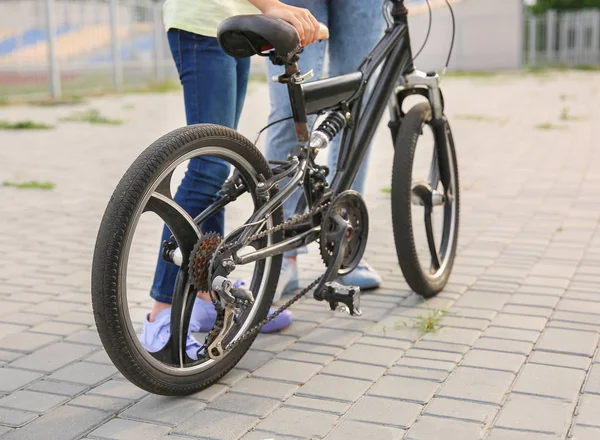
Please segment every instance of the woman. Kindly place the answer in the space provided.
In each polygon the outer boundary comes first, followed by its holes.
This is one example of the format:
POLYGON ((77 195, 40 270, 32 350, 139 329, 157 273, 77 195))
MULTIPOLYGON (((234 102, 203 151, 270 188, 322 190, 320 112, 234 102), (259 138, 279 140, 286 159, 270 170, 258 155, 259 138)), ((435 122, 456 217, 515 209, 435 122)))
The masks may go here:
MULTIPOLYGON (((309 9, 318 21, 328 26, 330 34, 328 42, 329 60, 329 77, 350 73, 356 69, 382 36, 385 28, 385 22, 381 8, 381 1, 365 0, 283 0, 290 5, 309 9)), ((267 132, 266 149, 267 160, 286 160, 291 150, 296 144, 296 134, 293 122, 289 121, 273 125, 267 132)), ((377 273, 364 259, 353 272, 339 280, 344 284, 357 286, 364 290, 378 288, 382 280, 377 273)), ((275 298, 295 290, 298 286, 297 252, 287 252, 285 256, 275 298)), ((314 70, 314 79, 322 78, 325 55, 325 44, 307 46, 300 56, 299 68, 302 73, 314 70)), ((269 82, 271 107, 269 123, 290 116, 291 112, 286 86, 277 83, 269 82)), ((353 189, 363 194, 370 148, 366 154, 354 184, 353 189)), ((328 164, 331 178, 335 169, 339 148, 340 135, 329 146, 328 164)), ((300 193, 296 192, 295 196, 290 197, 283 205, 285 220, 292 215, 300 193)), ((281 67, 267 63, 269 78, 282 73, 281 67)))
MULTIPOLYGON (((318 34, 319 24, 308 10, 286 5, 277 0, 166 0, 164 7, 164 22, 170 47, 183 89, 187 124, 212 123, 236 129, 244 102, 249 74, 250 59, 235 59, 225 54, 221 49, 216 38, 218 25, 229 16, 260 12, 269 17, 283 19, 295 27, 304 46, 315 42, 318 34)), ((228 162, 215 157, 200 157, 191 159, 184 177, 174 197, 175 201, 194 217, 211 205, 230 171, 228 162)), ((150 352, 157 352, 165 346, 169 338, 171 306, 175 280, 179 268, 159 256, 154 280, 150 295, 155 301, 152 311, 146 316, 141 338, 142 345, 150 352)), ((190 325, 191 331, 208 331, 215 322, 216 313, 207 293, 199 293, 194 305, 190 325)), ((224 231, 224 212, 220 211, 201 225, 202 233, 216 232, 222 235, 224 231)), ((262 330, 266 332, 279 330, 291 324, 291 314, 283 313, 262 330)), ((188 331, 187 352, 195 360, 201 346, 188 331)), ((165 225, 161 243, 172 235, 165 225)))

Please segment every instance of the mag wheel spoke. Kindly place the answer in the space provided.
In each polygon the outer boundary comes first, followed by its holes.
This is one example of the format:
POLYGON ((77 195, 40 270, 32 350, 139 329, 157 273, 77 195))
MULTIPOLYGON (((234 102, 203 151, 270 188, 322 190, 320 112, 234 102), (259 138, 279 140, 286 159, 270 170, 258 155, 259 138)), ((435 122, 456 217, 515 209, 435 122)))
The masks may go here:
POLYGON ((441 268, 440 257, 435 243, 434 230, 434 222, 432 218, 432 208, 426 208, 424 217, 426 234, 429 249, 431 256, 431 268, 430 272, 434 273, 441 268))
POLYGON ((151 195, 149 200, 144 208, 144 212, 152 212, 158 215, 168 227, 173 235, 181 251, 183 259, 182 267, 186 265, 193 247, 201 235, 199 228, 190 215, 176 202, 169 195, 165 195, 163 191, 159 191, 160 185, 151 195))

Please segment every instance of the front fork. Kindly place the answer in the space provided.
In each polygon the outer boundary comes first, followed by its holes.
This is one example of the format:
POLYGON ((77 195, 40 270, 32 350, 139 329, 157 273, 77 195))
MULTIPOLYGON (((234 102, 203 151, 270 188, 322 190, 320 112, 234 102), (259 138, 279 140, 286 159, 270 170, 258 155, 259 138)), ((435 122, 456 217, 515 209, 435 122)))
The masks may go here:
MULTIPOLYGON (((439 165, 439 176, 445 189, 448 189, 451 181, 451 174, 449 156, 447 131, 446 133, 447 122, 444 113, 444 103, 442 94, 439 86, 440 78, 438 74, 434 72, 427 73, 417 70, 415 70, 401 77, 398 87, 396 91, 391 98, 388 106, 390 114, 390 127, 392 134, 394 145, 396 148, 396 139, 401 123, 401 116, 403 113, 401 108, 402 102, 398 97, 402 94, 406 95, 415 94, 419 94, 426 97, 431 105, 432 113, 432 119, 430 123, 433 130, 439 165)), ((429 182, 433 186, 437 186, 437 182, 429 182)))

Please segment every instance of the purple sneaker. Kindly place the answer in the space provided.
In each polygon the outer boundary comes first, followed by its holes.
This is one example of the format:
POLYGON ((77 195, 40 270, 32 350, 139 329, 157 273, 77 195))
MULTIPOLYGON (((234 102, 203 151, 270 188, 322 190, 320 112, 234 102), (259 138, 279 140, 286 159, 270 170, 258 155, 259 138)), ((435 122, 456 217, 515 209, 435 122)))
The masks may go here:
MULTIPOLYGON (((171 307, 158 313, 153 323, 148 321, 149 313, 145 318, 140 341, 142 345, 148 352, 153 353, 160 351, 167 344, 170 334, 170 327, 171 307)), ((198 360, 198 351, 202 347, 188 331, 186 346, 186 352, 191 359, 198 360)))
MULTIPOLYGON (((211 330, 216 320, 216 311, 212 302, 196 298, 192 313, 190 320, 190 330, 193 332, 207 332, 211 330)), ((292 316, 290 312, 286 310, 279 315, 274 320, 270 322, 261 329, 261 333, 269 333, 279 331, 291 325, 292 321, 292 316)), ((238 280, 233 285, 234 288, 246 287, 244 281, 238 280)), ((269 312, 269 316, 274 313, 276 309, 271 308, 269 312)))

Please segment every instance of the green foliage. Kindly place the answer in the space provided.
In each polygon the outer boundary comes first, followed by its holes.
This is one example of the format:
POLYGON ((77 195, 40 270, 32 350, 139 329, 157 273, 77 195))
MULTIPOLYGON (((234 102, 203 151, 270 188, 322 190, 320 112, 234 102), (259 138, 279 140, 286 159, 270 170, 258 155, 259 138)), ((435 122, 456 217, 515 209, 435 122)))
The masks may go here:
POLYGON ((509 120, 506 118, 502 118, 494 116, 474 114, 460 114, 455 117, 458 119, 480 122, 500 123, 503 124, 509 120))
POLYGON ((32 130, 49 129, 53 129, 55 126, 28 120, 22 120, 24 121, 12 122, 4 121, 0 121, 0 129, 9 130, 32 130))
POLYGON ((600 0, 537 0, 535 4, 531 8, 532 12, 537 13, 542 13, 552 9, 561 11, 568 10, 573 10, 589 8, 600 8, 600 0))
POLYGON ((562 126, 550 123, 542 123, 536 125, 535 128, 539 130, 559 130, 565 128, 562 126))
POLYGON ((90 109, 88 110, 74 113, 71 115, 60 119, 61 121, 74 122, 86 122, 94 124, 100 124, 119 125, 123 123, 123 121, 118 119, 111 119, 104 116, 96 109, 90 109))
POLYGON ((42 182, 36 181, 20 182, 4 181, 2 186, 9 187, 13 187, 19 189, 32 189, 51 190, 55 188, 55 183, 51 182, 42 182))
MULTIPOLYGON (((412 325, 410 325, 404 321, 398 322, 394 327, 394 329, 411 328, 419 330, 421 334, 430 333, 437 333, 441 327, 440 322, 444 315, 448 313, 446 310, 442 310, 432 309, 428 307, 427 310, 427 315, 419 314, 415 320, 414 318, 412 325)), ((387 335, 387 327, 385 326, 382 328, 384 335, 387 335)))

